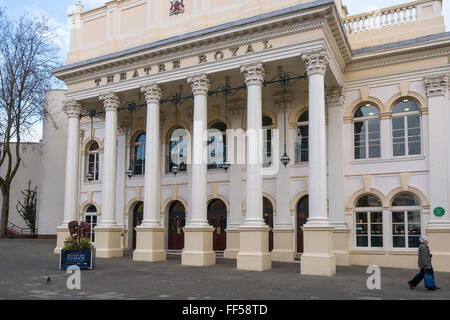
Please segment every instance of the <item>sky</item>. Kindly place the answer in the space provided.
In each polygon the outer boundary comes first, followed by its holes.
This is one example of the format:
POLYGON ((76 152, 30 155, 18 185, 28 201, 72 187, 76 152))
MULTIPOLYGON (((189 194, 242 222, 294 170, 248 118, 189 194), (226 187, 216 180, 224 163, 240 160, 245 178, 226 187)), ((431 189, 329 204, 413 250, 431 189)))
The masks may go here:
MULTIPOLYGON (((79 0, 0 0, 0 7, 6 8, 7 14, 13 17, 17 17, 26 12, 39 15, 44 14, 49 17, 49 22, 56 31, 58 36, 56 40, 57 44, 61 49, 60 59, 63 63, 69 47, 70 33, 68 14, 75 10, 75 5, 79 0)), ((373 0, 343 0, 343 4, 347 6, 350 15, 377 10, 377 9, 414 1, 412 0, 377 0, 376 2, 373 0)), ((450 0, 443 0, 443 10, 446 26, 446 30, 450 32, 450 0)), ((81 0, 85 10, 87 10, 100 6, 109 1, 101 0, 81 0)), ((41 126, 38 126, 35 131, 35 137, 30 140, 39 141, 41 134, 41 126)), ((157 0, 160 1, 170 1, 168 0, 157 0)))

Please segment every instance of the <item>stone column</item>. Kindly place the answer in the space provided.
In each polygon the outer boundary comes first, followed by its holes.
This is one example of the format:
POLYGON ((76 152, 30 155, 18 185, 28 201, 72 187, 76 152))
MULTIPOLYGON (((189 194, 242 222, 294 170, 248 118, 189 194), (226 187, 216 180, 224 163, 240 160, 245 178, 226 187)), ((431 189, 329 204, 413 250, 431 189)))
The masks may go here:
POLYGON ((68 223, 72 221, 78 221, 79 193, 79 184, 80 174, 79 170, 80 148, 80 123, 81 105, 75 101, 68 101, 63 108, 63 111, 67 114, 68 120, 68 133, 67 144, 66 167, 65 185, 64 208, 64 219, 61 225, 57 227, 57 244, 54 253, 59 254, 61 249, 64 247, 64 242, 70 234, 68 228, 68 223))
POLYGON ((336 260, 333 250, 333 227, 329 222, 327 210, 327 163, 325 112, 324 78, 329 60, 329 56, 325 50, 319 50, 307 53, 301 56, 306 64, 306 70, 308 75, 309 85, 309 164, 310 171, 309 182, 309 218, 307 224, 303 227, 305 244, 304 248, 304 252, 301 258, 301 273, 307 275, 323 275, 330 276, 335 274, 336 270, 336 260))
POLYGON ((262 166, 262 86, 265 75, 265 71, 261 63, 257 63, 252 65, 242 66, 241 71, 244 75, 247 88, 248 99, 247 104, 247 148, 246 171, 246 217, 243 223, 239 229, 240 233, 240 250, 237 257, 237 268, 244 270, 264 271, 271 268, 271 257, 268 248, 269 227, 265 223, 263 216, 263 180, 261 171, 262 166))
POLYGON ((145 95, 147 106, 146 136, 147 138, 145 160, 144 204, 144 214, 142 224, 136 228, 137 235, 136 248, 133 254, 133 260, 138 261, 148 261, 153 262, 166 260, 166 252, 164 248, 164 228, 161 224, 160 217, 160 140, 160 101, 162 97, 162 93, 158 84, 153 83, 140 89, 145 95))
POLYGON ((184 228, 185 236, 185 247, 182 252, 182 264, 196 266, 209 266, 215 264, 215 253, 213 250, 213 227, 209 225, 207 218, 207 168, 206 151, 207 145, 207 95, 210 88, 210 79, 204 74, 193 76, 188 78, 188 83, 191 85, 194 97, 194 109, 192 149, 192 186, 196 189, 191 191, 191 219, 188 225, 184 228))
POLYGON ((99 224, 95 229, 96 235, 96 257, 103 258, 119 257, 123 256, 123 249, 121 245, 121 239, 123 228, 117 224, 116 217, 116 183, 117 161, 117 111, 120 102, 117 96, 113 93, 109 93, 99 97, 103 102, 106 114, 105 119, 104 157, 103 172, 102 199, 102 215, 99 224))
MULTIPOLYGON (((271 261, 291 262, 295 260, 296 251, 295 253, 294 240, 295 230, 292 224, 290 208, 291 195, 290 193, 291 189, 290 182, 291 168, 290 166, 295 160, 292 153, 289 152, 289 147, 292 143, 290 138, 289 131, 288 117, 292 99, 290 93, 287 97, 286 116, 286 124, 284 113, 284 95, 279 95, 274 98, 274 102, 278 107, 277 118, 278 128, 278 143, 273 144, 273 148, 278 148, 279 157, 273 159, 273 163, 277 162, 278 169, 276 175, 276 192, 277 210, 274 218, 273 241, 274 248, 271 253, 271 261), (291 161, 286 167, 280 162, 281 157, 284 153, 284 133, 286 125, 286 149, 291 161)), ((274 135, 273 139, 277 137, 274 135)))
POLYGON ((433 265, 436 270, 450 272, 450 223, 449 212, 450 208, 449 199, 450 195, 449 160, 449 124, 450 118, 448 115, 450 111, 448 99, 445 99, 448 85, 448 76, 442 76, 425 79, 425 86, 428 98, 429 118, 429 152, 430 174, 430 195, 431 217, 427 227, 427 234, 430 241, 430 247, 433 254, 433 265), (445 209, 445 215, 435 214, 436 207, 445 209))
POLYGON ((350 265, 349 244, 349 235, 350 231, 345 220, 345 201, 346 197, 345 188, 343 159, 343 141, 344 91, 340 86, 335 88, 330 88, 326 93, 326 101, 328 109, 328 168, 329 172, 328 177, 328 189, 329 209, 330 223, 335 227, 333 239, 334 251, 337 265, 350 265))
POLYGON ((242 223, 243 188, 243 163, 239 157, 245 153, 245 134, 243 130, 243 100, 229 106, 232 114, 231 126, 234 134, 227 137, 228 149, 228 160, 232 164, 230 168, 230 211, 226 233, 226 249, 224 252, 224 257, 230 259, 236 259, 238 254, 240 245, 239 228, 242 223), (237 145, 235 142, 235 136, 237 141, 237 145))

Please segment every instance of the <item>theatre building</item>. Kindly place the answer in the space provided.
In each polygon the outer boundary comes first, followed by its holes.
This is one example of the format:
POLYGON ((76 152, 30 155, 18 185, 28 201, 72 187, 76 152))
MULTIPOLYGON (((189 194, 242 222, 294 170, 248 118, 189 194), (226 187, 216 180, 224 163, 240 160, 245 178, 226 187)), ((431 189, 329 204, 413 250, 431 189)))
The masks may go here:
MULTIPOLYGON (((187 0, 183 1, 116 0, 86 12, 80 4, 71 16, 71 47, 65 64, 53 73, 68 85, 63 98, 55 107, 66 112, 64 128, 66 156, 51 160, 66 164, 60 176, 50 171, 48 180, 61 178, 61 211, 39 209, 39 230, 57 235, 56 253, 68 235, 68 222, 75 220, 91 222, 95 227, 91 235, 99 258, 119 257, 132 248, 134 261, 164 261, 167 254, 180 253, 182 265, 209 266, 216 264, 216 254, 235 260, 237 269, 261 271, 270 269, 273 261, 301 261, 299 273, 316 275, 334 275, 337 266, 376 265, 387 267, 416 268, 419 237, 425 234, 430 240, 435 270, 450 272, 450 125, 449 77, 450 73, 450 34, 445 29, 441 0, 422 0, 352 16, 339 0, 227 0, 187 0)), ((51 202, 52 195, 48 194, 40 203, 51 202)))

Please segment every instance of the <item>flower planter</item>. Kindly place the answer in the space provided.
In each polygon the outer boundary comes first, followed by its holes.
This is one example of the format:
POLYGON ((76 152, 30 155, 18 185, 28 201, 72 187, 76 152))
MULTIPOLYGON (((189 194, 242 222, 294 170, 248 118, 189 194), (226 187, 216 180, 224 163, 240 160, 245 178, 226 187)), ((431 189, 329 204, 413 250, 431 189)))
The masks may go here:
POLYGON ((67 270, 71 266, 76 265, 82 270, 92 270, 95 266, 95 249, 90 250, 61 250, 59 266, 60 270, 67 270))

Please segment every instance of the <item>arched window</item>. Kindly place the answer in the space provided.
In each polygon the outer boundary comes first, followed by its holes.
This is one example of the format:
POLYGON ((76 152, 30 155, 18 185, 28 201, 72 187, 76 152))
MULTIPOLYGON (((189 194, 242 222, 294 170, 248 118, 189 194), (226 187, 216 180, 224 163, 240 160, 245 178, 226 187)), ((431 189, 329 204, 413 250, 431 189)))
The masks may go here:
POLYGON ((356 247, 369 248, 378 248, 383 247, 383 208, 381 200, 374 195, 365 195, 358 199, 356 203, 355 210, 356 245, 356 247))
POLYGON ((264 158, 263 165, 267 167, 272 165, 272 131, 274 123, 274 121, 269 116, 263 115, 262 119, 263 137, 263 156, 264 158))
POLYGON ((364 159, 381 158, 381 147, 379 108, 370 103, 363 103, 357 110, 354 115, 354 159, 364 159))
POLYGON ((422 153, 421 148, 421 118, 419 106, 417 102, 408 98, 405 98, 395 104, 392 111, 392 127, 393 149, 393 156, 404 156, 419 155, 422 153))
POLYGON ((184 172, 187 170, 188 148, 188 133, 185 128, 180 127, 176 127, 172 132, 169 138, 168 145, 168 172, 172 172, 173 165, 177 165, 180 172, 184 172))
POLYGON ((417 196, 410 193, 401 193, 394 198, 391 209, 392 216, 393 248, 416 248, 420 245, 419 241, 421 234, 421 203, 417 196))
POLYGON ((301 114, 297 120, 297 132, 296 155, 296 163, 309 162, 309 153, 308 155, 309 150, 308 146, 309 142, 309 131, 308 133, 309 128, 308 123, 309 125, 309 114, 307 110, 301 114))
POLYGON ((91 242, 94 242, 95 240, 95 233, 94 228, 96 227, 97 223, 97 210, 95 206, 93 205, 91 205, 87 208, 85 216, 85 221, 91 225, 91 229, 90 238, 91 242))
POLYGON ((141 175, 145 174, 145 158, 146 138, 146 134, 144 133, 140 133, 136 138, 134 144, 134 149, 133 170, 135 175, 141 175))
POLYGON ((92 173, 94 179, 92 180, 97 181, 99 180, 99 171, 100 173, 99 164, 99 146, 97 142, 93 141, 90 145, 89 147, 88 156, 88 173, 92 173))
POLYGON ((227 126, 222 122, 217 122, 212 125, 208 131, 208 169, 213 169, 222 168, 224 162, 226 158, 226 134, 227 126))

